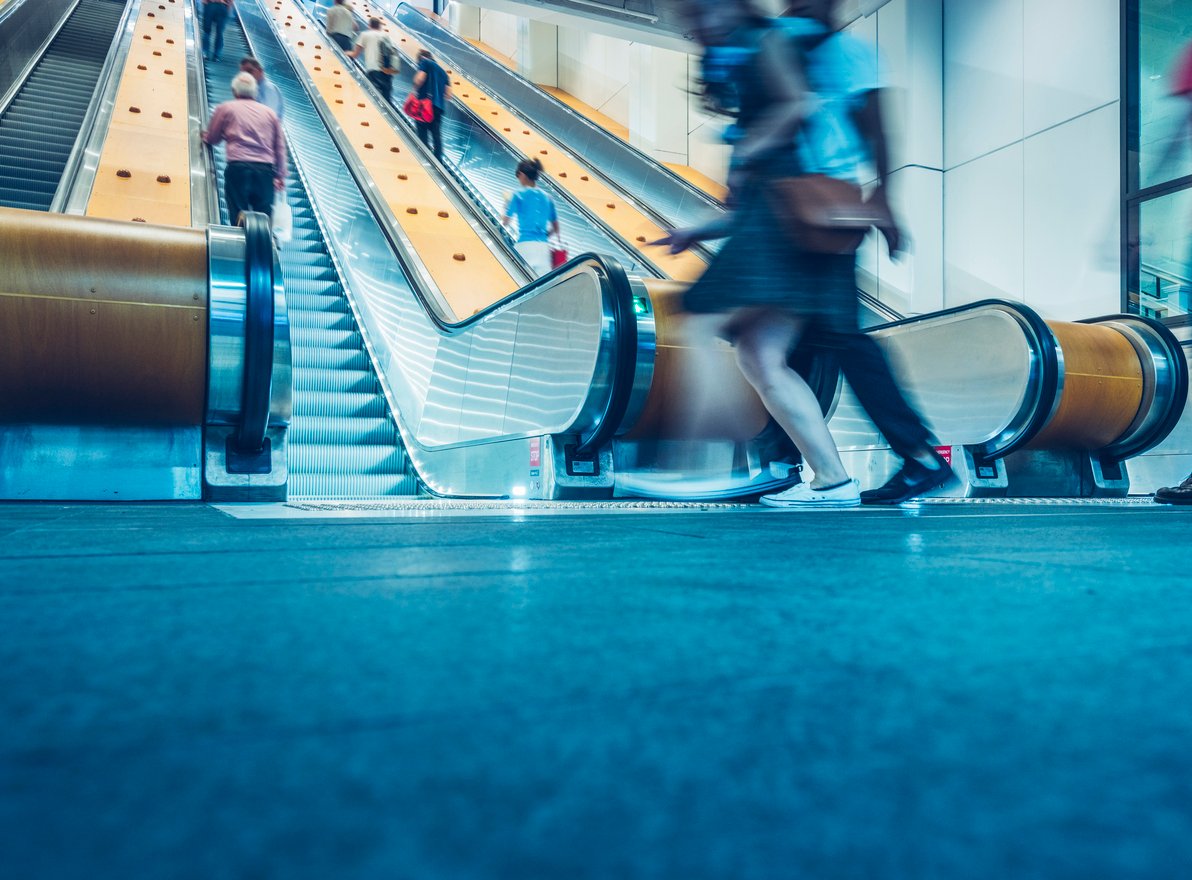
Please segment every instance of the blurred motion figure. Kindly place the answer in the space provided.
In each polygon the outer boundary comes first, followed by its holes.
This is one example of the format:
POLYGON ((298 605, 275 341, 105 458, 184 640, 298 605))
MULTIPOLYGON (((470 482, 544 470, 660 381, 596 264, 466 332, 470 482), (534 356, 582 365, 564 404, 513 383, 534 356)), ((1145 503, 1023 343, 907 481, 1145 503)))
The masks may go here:
POLYGON ((897 386, 883 353, 858 324, 855 252, 869 224, 880 229, 893 256, 901 249, 901 234, 886 201, 887 151, 881 117, 879 72, 872 51, 834 28, 835 0, 803 0, 789 5, 784 19, 768 20, 747 0, 688 0, 684 4, 696 40, 703 44, 703 88, 710 108, 736 117, 726 136, 733 147, 729 173, 729 214, 699 228, 672 231, 664 241, 676 253, 701 240, 729 236, 704 276, 688 291, 684 305, 693 312, 732 312, 726 329, 735 344, 741 369, 777 423, 791 436, 815 472, 813 481, 761 500, 771 507, 810 508, 900 503, 948 482, 953 472, 932 446, 930 433, 897 386), (788 361, 801 340, 834 356, 865 409, 904 464, 884 486, 862 493, 847 475, 813 393, 788 361), (852 229, 810 226, 805 217, 832 213, 869 218, 852 229), (868 164, 876 167, 879 184, 863 204, 859 186, 868 164))

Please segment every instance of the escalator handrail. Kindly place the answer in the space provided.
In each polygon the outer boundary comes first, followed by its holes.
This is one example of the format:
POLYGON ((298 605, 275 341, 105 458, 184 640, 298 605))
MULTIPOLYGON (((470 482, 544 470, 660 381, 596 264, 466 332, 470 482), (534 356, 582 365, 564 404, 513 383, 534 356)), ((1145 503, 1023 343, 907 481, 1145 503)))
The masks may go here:
POLYGON ((187 32, 187 50, 188 101, 190 121, 191 193, 192 226, 199 227, 222 222, 217 185, 218 177, 212 148, 202 140, 201 133, 210 117, 211 110, 206 85, 205 55, 202 50, 201 17, 196 4, 187 2, 184 7, 188 23, 187 32))
POLYGON ((1020 303, 991 299, 907 318, 868 328, 865 332, 871 334, 915 325, 971 311, 993 308, 1012 314, 1030 332, 1026 334, 1032 353, 1037 359, 1038 367, 1033 380, 1034 394, 1026 395, 1020 416, 1025 415, 1025 420, 1019 419, 1020 425, 1010 424, 1013 431, 987 443, 982 451, 988 459, 1002 458, 1027 446, 1048 423, 1059 405, 1063 386, 1062 355, 1058 341, 1041 316, 1031 308, 1020 303))
MULTIPOLYGON (((540 185, 545 184, 556 198, 568 203, 591 225, 622 248, 626 253, 633 254, 636 260, 656 278, 668 278, 667 274, 645 254, 621 235, 568 190, 560 186, 556 180, 547 174, 540 179, 540 185)), ((490 133, 495 142, 506 149, 515 158, 520 155, 514 146, 497 135, 489 124, 462 101, 451 98, 453 109, 477 127, 490 133)), ((480 194, 458 167, 444 161, 444 165, 481 205, 487 215, 491 216, 480 194)), ((395 45, 400 57, 413 68, 417 68, 416 61, 401 46, 395 45)), ((353 11, 358 24, 367 22, 358 10, 353 11)), ((492 221, 500 225, 499 218, 492 221)))
POLYGON ((263 213, 244 212, 246 302, 245 306, 244 367, 241 418, 236 440, 237 448, 243 452, 257 452, 263 448, 268 428, 271 408, 274 349, 274 267, 272 233, 268 219, 263 213))
POLYGON ((97 162, 87 163, 84 158, 90 153, 97 157, 101 154, 115 108, 115 100, 134 35, 134 26, 139 14, 141 0, 129 0, 117 26, 114 39, 99 75, 96 87, 65 166, 49 210, 53 212, 80 214, 85 213, 98 169, 97 162))
POLYGON ((533 89, 555 108, 587 127, 616 149, 621 150, 647 165, 654 171, 663 175, 673 183, 711 208, 723 210, 724 206, 717 199, 695 186, 655 159, 622 140, 564 103, 516 71, 497 62, 410 4, 402 1, 392 13, 385 12, 401 25, 403 7, 408 10, 407 15, 416 16, 444 40, 469 56, 489 65, 501 74, 506 75, 533 89))
POLYGON ((607 283, 605 291, 610 308, 614 335, 612 373, 608 380, 609 390, 604 409, 590 433, 580 439, 576 451, 582 455, 593 454, 611 442, 623 426, 632 400, 637 370, 638 333, 633 293, 628 276, 623 266, 618 263, 603 263, 603 270, 607 283))
MULTIPOLYGON (((351 172, 361 196, 410 282, 410 289, 437 332, 447 337, 463 334, 513 305, 548 292, 560 281, 574 273, 590 268, 603 279, 602 299, 616 314, 613 343, 618 348, 613 353, 614 365, 608 383, 609 389, 603 412, 581 442, 585 450, 593 448, 594 442, 604 442, 618 431, 632 404, 637 376, 639 336, 631 286, 624 268, 614 258, 592 253, 581 254, 475 313, 456 321, 448 321, 421 282, 422 276, 409 268, 409 243, 395 231, 388 206, 378 207, 373 187, 363 184, 359 173, 367 177, 367 172, 355 167, 359 160, 344 142, 334 123, 328 119, 325 103, 313 87, 303 66, 296 62, 267 12, 262 17, 326 129, 330 142, 351 172)), ((245 38, 253 52, 252 37, 244 28, 245 38)))

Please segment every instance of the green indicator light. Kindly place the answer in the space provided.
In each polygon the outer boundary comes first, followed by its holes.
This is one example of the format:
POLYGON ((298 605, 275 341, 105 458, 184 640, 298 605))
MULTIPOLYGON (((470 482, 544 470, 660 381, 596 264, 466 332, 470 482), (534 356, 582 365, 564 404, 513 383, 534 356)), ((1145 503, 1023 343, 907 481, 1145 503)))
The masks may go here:
POLYGON ((640 296, 634 296, 634 309, 636 315, 649 314, 649 305, 646 299, 640 296))

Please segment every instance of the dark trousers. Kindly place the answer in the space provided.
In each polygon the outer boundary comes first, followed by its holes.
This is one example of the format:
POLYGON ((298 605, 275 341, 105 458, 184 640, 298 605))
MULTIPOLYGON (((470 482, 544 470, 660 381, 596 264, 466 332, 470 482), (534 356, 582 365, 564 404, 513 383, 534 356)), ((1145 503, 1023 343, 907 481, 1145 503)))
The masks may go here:
POLYGON ((829 332, 815 337, 815 344, 827 348, 837 360, 842 372, 862 406, 895 453, 904 458, 909 458, 930 444, 931 436, 920 417, 911 406, 895 381, 884 353, 872 337, 859 331, 848 333, 829 332))
POLYGON ((368 77, 387 102, 391 102, 392 82, 393 76, 377 70, 367 72, 368 77))
POLYGON ((329 36, 346 52, 352 49, 354 44, 352 38, 344 34, 333 33, 329 36))
POLYGON ((442 143, 441 138, 442 108, 435 107, 433 120, 429 122, 416 121, 416 126, 418 135, 422 143, 430 147, 436 160, 442 161, 442 143))
POLYGON ((218 60, 223 48, 223 35, 229 11, 229 7, 221 3, 206 3, 203 7, 202 25, 203 29, 203 52, 218 60), (211 46, 214 31, 214 47, 211 46))
POLYGON ((274 164, 264 163, 233 161, 227 163, 225 171, 225 196, 227 204, 229 221, 238 226, 241 213, 247 211, 257 211, 265 214, 271 219, 274 197, 274 164))

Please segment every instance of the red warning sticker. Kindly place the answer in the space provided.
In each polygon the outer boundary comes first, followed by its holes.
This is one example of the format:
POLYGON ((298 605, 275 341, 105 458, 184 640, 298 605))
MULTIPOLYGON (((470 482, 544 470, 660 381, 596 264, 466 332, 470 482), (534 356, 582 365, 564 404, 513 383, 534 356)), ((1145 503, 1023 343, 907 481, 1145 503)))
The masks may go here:
POLYGON ((952 446, 936 446, 935 450, 950 467, 952 464, 952 446))
POLYGON ((529 448, 529 465, 531 469, 539 468, 541 464, 541 438, 531 438, 529 448))

